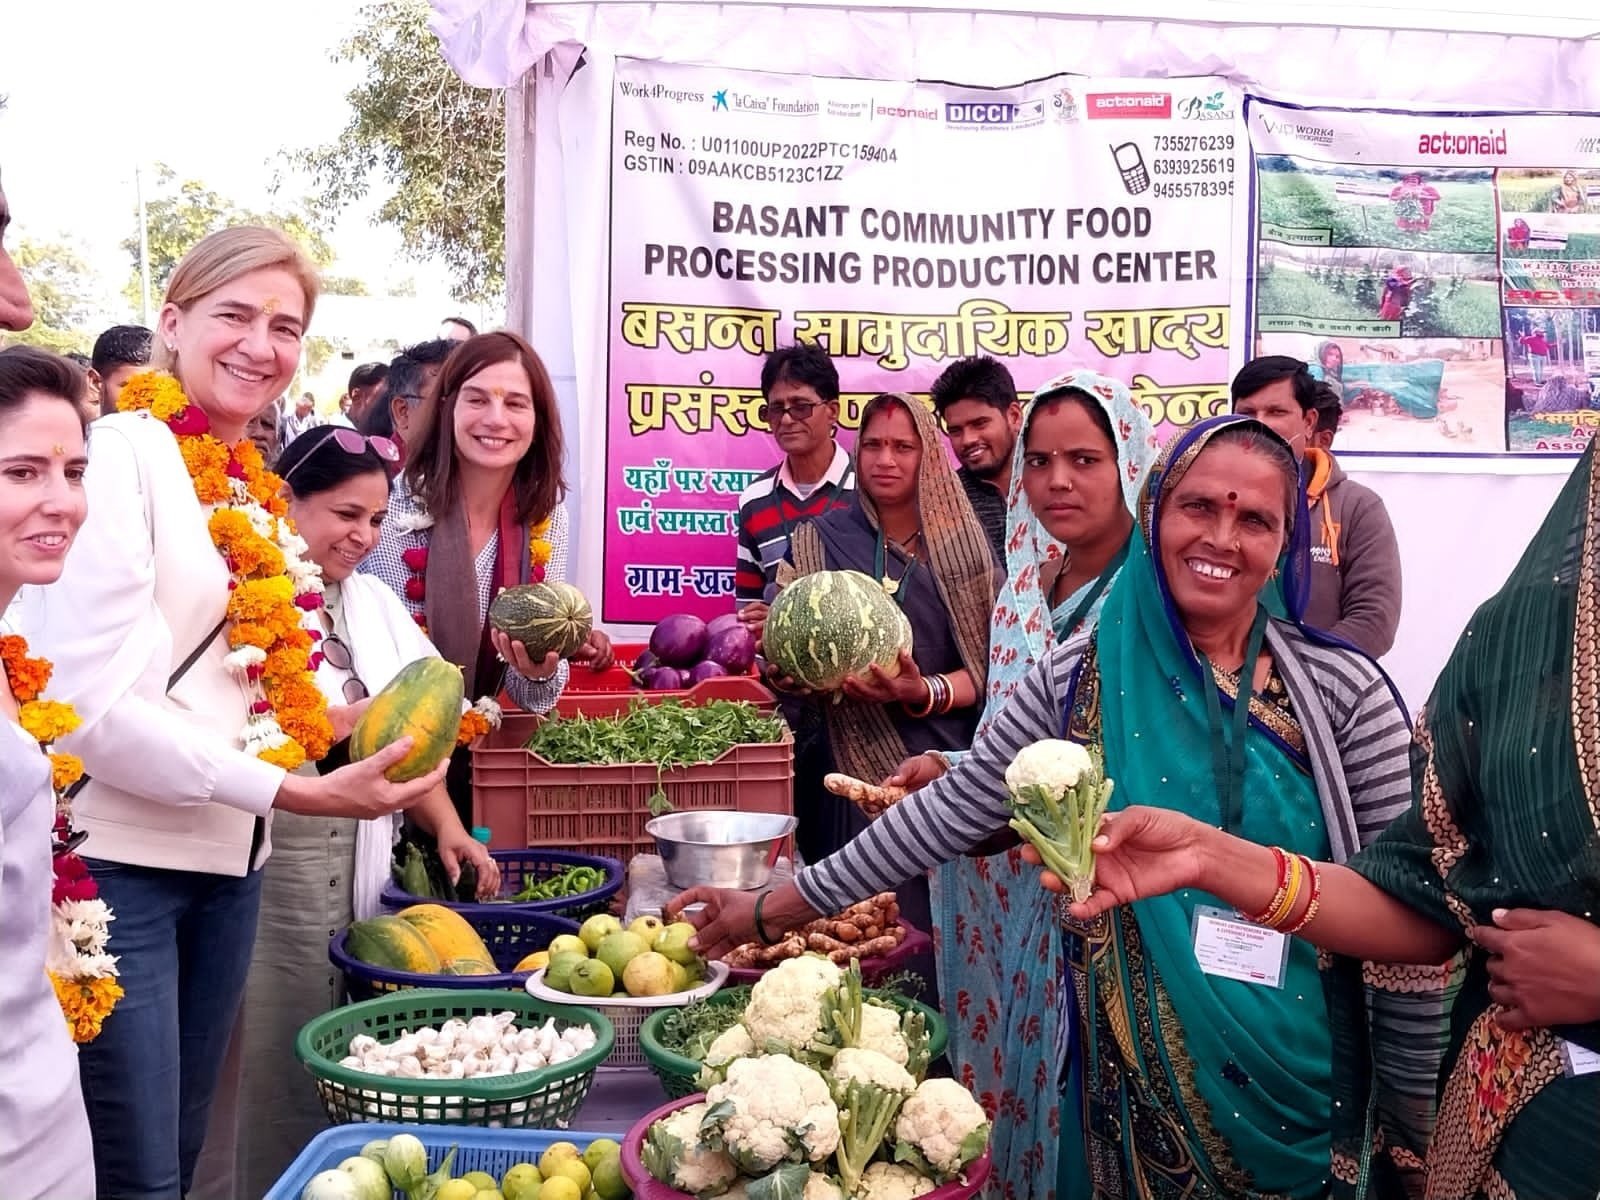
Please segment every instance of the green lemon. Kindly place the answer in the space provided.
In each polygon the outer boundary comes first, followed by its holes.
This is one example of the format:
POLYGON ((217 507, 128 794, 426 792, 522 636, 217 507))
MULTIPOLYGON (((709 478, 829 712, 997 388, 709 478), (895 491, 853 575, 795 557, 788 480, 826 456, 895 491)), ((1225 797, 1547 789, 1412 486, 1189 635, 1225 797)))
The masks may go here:
POLYGON ((597 1138, 586 1147, 582 1156, 586 1164, 593 1173, 601 1162, 607 1159, 615 1159, 619 1157, 621 1148, 619 1143, 609 1138, 597 1138))
POLYGON ((497 1190, 500 1185, 492 1175, 482 1171, 470 1171, 459 1177, 463 1180, 473 1183, 477 1190, 497 1190))
POLYGON ((535 1200, 541 1183, 541 1174, 538 1167, 530 1162, 519 1162, 510 1168, 502 1178, 500 1188, 506 1200, 535 1200))
POLYGON ((631 1194, 631 1190, 623 1178, 619 1155, 604 1159, 595 1166, 593 1174, 593 1190, 600 1200, 626 1200, 631 1194))

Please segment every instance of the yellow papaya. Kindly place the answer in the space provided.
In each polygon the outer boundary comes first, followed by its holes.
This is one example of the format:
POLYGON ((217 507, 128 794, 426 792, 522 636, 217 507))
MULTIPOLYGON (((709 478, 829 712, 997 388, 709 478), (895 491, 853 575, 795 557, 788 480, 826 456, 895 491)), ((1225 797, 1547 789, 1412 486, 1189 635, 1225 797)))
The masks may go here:
POLYGON ((387 778, 398 783, 424 776, 452 753, 459 733, 464 687, 461 669, 439 657, 420 659, 406 666, 371 701, 358 720, 349 740, 351 761, 360 761, 407 735, 413 739, 413 746, 404 758, 385 772, 387 778))
POLYGON ((457 912, 438 904, 418 904, 402 910, 396 915, 421 933, 441 961, 464 960, 492 963, 492 957, 482 939, 468 922, 457 912))
POLYGON ((441 970, 441 959, 429 942, 415 926, 394 916, 379 916, 368 920, 355 922, 349 928, 345 944, 347 952, 359 961, 388 970, 422 974, 438 974, 441 970))
POLYGON ((479 976, 495 974, 498 972, 493 964, 485 960, 470 958, 457 958, 443 962, 441 974, 452 976, 479 976))

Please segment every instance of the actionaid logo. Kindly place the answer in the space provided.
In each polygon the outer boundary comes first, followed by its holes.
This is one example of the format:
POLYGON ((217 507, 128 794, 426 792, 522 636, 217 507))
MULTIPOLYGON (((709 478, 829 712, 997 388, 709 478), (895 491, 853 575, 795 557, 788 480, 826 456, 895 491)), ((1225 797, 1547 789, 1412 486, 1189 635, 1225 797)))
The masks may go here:
POLYGON ((1422 134, 1418 143, 1418 154, 1438 156, 1504 157, 1508 154, 1507 134, 1503 127, 1501 130, 1456 134, 1448 133, 1422 134))
POLYGON ((1087 111, 1089 119, 1170 119, 1172 115, 1172 96, 1168 93, 1144 92, 1120 92, 1116 93, 1090 93, 1087 98, 1087 111))

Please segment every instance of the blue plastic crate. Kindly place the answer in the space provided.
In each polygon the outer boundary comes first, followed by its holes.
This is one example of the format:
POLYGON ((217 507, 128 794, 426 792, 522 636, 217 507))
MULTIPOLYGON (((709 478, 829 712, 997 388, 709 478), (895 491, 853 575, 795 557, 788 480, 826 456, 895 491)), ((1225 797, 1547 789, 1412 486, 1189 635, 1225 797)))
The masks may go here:
POLYGON ((392 880, 386 883, 380 895, 380 903, 390 912, 421 903, 435 903, 456 910, 469 919, 506 912, 544 912, 572 916, 607 911, 611 899, 623 886, 625 875, 623 864, 615 858, 551 849, 491 850, 491 856, 501 869, 501 897, 515 896, 528 878, 545 879, 576 866, 592 867, 604 872, 607 882, 589 891, 555 899, 525 902, 469 903, 415 896, 404 891, 392 880))
POLYGON ((369 1141, 388 1138, 403 1132, 417 1137, 427 1149, 429 1170, 437 1169, 453 1145, 458 1149, 451 1171, 456 1178, 471 1171, 483 1171, 498 1179, 517 1161, 534 1161, 553 1143, 569 1140, 581 1149, 603 1135, 570 1131, 519 1130, 391 1124, 357 1124, 333 1127, 314 1137, 262 1200, 297 1200, 310 1180, 320 1172, 335 1168, 346 1158, 357 1155, 369 1141))

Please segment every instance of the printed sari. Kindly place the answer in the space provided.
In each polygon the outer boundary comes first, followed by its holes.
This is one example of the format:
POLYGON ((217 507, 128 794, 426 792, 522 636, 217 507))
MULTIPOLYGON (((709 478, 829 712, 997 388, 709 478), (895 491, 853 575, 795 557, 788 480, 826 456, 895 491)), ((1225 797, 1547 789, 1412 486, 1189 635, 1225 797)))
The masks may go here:
MULTIPOLYGON (((1068 1032, 1060 993, 1065 970, 1059 926, 1036 872, 1012 852, 948 863, 931 873, 940 984, 950 1029, 949 1054, 958 1078, 978 1097, 993 1121, 990 1149, 996 1168, 989 1194, 1053 1196, 1060 1115, 1057 1077, 1068 1032), (1043 1182, 1042 1190, 1020 1193, 1016 1181, 1031 1177, 1043 1182)), ((1024 408, 1022 429, 1013 452, 1006 539, 1006 578, 990 625, 989 678, 980 736, 1009 699, 1017 684, 1058 642, 1094 625, 1120 564, 1113 564, 1107 580, 1089 580, 1050 612, 1041 583, 1041 567, 1064 557, 1067 549, 1051 537, 1031 509, 1022 485, 1025 438, 1040 397, 1076 388, 1102 406, 1113 431, 1125 498, 1131 512, 1159 445, 1146 416, 1121 383, 1089 371, 1074 371, 1043 384, 1024 408)))
MULTIPOLYGON (((1448 661, 1417 727, 1413 755, 1416 783, 1415 805, 1350 865, 1406 904, 1466 934, 1501 908, 1555 909, 1600 924, 1600 494, 1593 442, 1505 586, 1476 612, 1448 661)), ((1428 1196, 1434 1200, 1585 1200, 1600 1193, 1600 1073, 1569 1074, 1569 1046, 1600 1053, 1600 1023, 1517 1032, 1502 1029, 1488 993, 1486 954, 1473 948, 1452 1018, 1449 1069, 1443 1081, 1437 1129, 1428 1153, 1428 1196)))
MULTIPOLYGON (((1306 1200, 1333 1195, 1403 1196, 1399 1180, 1386 1173, 1379 1188, 1364 1157, 1353 1181, 1333 1177, 1339 1147, 1371 1146, 1381 1104, 1405 1130, 1404 1145, 1422 1145, 1432 1110, 1408 1096, 1378 1098, 1372 1034, 1396 1015, 1386 1000, 1374 1002, 1355 962, 1325 972, 1309 942, 1289 939, 1279 988, 1202 973, 1196 959, 1193 930, 1198 910, 1221 902, 1191 890, 1134 903, 1085 926, 1066 920, 1070 984, 1081 1034, 1072 1051, 1067 1099, 1081 1107, 1081 1129, 1063 1120, 1057 1195, 1172 1200, 1201 1196, 1306 1200)), ((1117 782, 1112 808, 1148 803, 1171 808, 1249 839, 1311 856, 1344 860, 1396 810, 1362 812, 1366 800, 1347 791, 1340 759, 1371 759, 1359 733, 1343 729, 1322 692, 1348 656, 1363 657, 1291 621, 1268 622, 1258 606, 1257 624, 1274 657, 1267 688, 1249 697, 1242 731, 1243 787, 1232 807, 1216 765, 1236 708, 1240 680, 1208 666, 1195 652, 1179 618, 1158 555, 1162 501, 1218 431, 1250 422, 1227 416, 1201 423, 1171 443, 1150 473, 1140 508, 1140 530, 1075 677, 1063 718, 1064 736, 1103 747, 1108 774, 1117 782), (1316 671, 1295 654, 1327 656, 1316 671)), ((1421 1075, 1406 1074, 1398 1086, 1414 1090, 1443 1054, 1442 970, 1396 969, 1417 995, 1405 1013, 1421 1075)), ((1283 566, 1292 577, 1306 569, 1303 493, 1283 566)), ((1403 741, 1386 742, 1394 773, 1406 771, 1403 741)), ((1268 590, 1284 597, 1303 593, 1293 577, 1268 590)), ((1387 686, 1379 670, 1365 662, 1369 688, 1387 686)), ((1404 728, 1397 700, 1390 724, 1404 728)))

